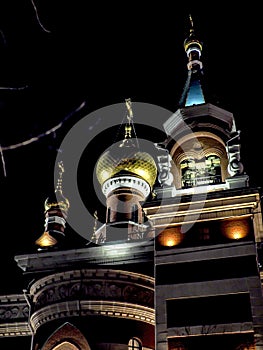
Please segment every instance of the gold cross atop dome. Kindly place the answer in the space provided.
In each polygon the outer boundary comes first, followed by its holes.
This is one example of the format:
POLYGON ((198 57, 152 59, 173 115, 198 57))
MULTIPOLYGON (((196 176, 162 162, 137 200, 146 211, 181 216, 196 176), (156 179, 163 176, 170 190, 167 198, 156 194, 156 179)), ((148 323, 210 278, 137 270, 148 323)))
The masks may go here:
POLYGON ((157 168, 154 159, 149 153, 141 151, 138 147, 128 147, 136 145, 130 144, 132 140, 130 139, 132 127, 133 114, 131 106, 131 100, 127 98, 126 102, 128 123, 126 124, 125 133, 125 138, 121 142, 117 142, 106 151, 102 155, 99 159, 96 166, 96 173, 98 181, 102 185, 106 181, 114 177, 126 174, 133 175, 141 178, 147 182, 152 187, 156 179, 157 173, 157 168))

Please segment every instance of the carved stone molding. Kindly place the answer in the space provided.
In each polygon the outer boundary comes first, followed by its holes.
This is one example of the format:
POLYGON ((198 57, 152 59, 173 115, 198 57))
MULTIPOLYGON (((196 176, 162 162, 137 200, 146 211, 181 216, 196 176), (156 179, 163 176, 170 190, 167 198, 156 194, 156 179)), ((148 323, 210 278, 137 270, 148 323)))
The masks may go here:
POLYGON ((47 276, 35 282, 31 287, 29 292, 31 301, 31 306, 32 312, 31 317, 32 327, 36 329, 42 324, 55 318, 74 316, 96 314, 115 317, 134 318, 149 323, 154 322, 154 278, 140 274, 118 270, 106 269, 80 269, 63 272, 47 276))
POLYGON ((0 296, 0 324, 2 320, 6 322, 10 320, 24 320, 28 318, 29 314, 29 308, 25 298, 23 294, 17 294, 19 295, 13 294, 15 295, 0 296))
POLYGON ((119 302, 98 300, 90 301, 84 300, 86 301, 71 301, 58 303, 46 306, 33 313, 31 317, 31 325, 34 331, 34 332, 42 325, 52 320, 74 317, 96 316, 115 317, 140 321, 154 325, 155 323, 155 314, 154 309, 134 304, 124 303, 119 302))
POLYGON ((0 296, 0 337, 15 336, 27 336, 31 334, 30 328, 28 324, 29 311, 29 307, 23 294, 12 294, 0 296))

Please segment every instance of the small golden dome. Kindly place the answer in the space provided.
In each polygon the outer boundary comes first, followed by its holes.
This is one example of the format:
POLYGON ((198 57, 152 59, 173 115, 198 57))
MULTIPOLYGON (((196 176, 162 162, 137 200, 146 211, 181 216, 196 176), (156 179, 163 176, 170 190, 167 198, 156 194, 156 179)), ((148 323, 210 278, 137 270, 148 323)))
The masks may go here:
POLYGON ((52 247, 56 245, 57 244, 57 240, 48 233, 50 232, 44 231, 44 232, 34 243, 42 248, 52 247))
POLYGON ((98 180, 101 185, 106 181, 113 177, 118 175, 121 173, 132 174, 143 179, 149 184, 151 188, 155 182, 157 174, 157 168, 155 162, 153 158, 149 153, 140 151, 137 147, 120 147, 122 143, 118 143, 102 154, 102 155, 99 159, 96 166, 96 175, 98 180))

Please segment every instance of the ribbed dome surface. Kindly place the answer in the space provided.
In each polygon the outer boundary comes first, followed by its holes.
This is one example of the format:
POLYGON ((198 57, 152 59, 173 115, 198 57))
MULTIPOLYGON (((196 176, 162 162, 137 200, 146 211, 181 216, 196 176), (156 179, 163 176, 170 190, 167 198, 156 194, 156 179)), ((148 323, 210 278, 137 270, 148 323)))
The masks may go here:
POLYGON ((149 153, 140 151, 135 147, 125 147, 121 148, 118 143, 104 153, 102 155, 99 159, 96 166, 96 175, 98 180, 101 185, 109 179, 122 173, 132 174, 143 179, 152 187, 156 179, 157 173, 157 168, 155 162, 153 158, 149 153))

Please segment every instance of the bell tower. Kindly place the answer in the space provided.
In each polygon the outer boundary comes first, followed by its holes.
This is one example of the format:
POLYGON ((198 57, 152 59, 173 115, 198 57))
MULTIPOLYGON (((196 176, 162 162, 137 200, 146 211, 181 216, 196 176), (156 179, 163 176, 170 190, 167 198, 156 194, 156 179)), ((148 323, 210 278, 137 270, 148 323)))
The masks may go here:
POLYGON ((171 169, 173 175, 175 191, 168 197, 166 192, 159 188, 155 200, 145 205, 144 210, 147 216, 151 220, 156 233, 155 244, 155 276, 156 332, 156 350, 203 349, 263 349, 262 334, 263 319, 261 310, 263 305, 258 246, 262 240, 262 224, 260 194, 257 188, 250 188, 248 176, 241 161, 241 143, 240 132, 236 127, 235 119, 232 113, 206 101, 204 90, 203 69, 201 58, 203 46, 195 33, 191 16, 190 18, 190 33, 184 42, 184 48, 188 59, 187 68, 188 74, 177 111, 163 124, 167 137, 163 144, 168 151, 172 160, 171 169))

